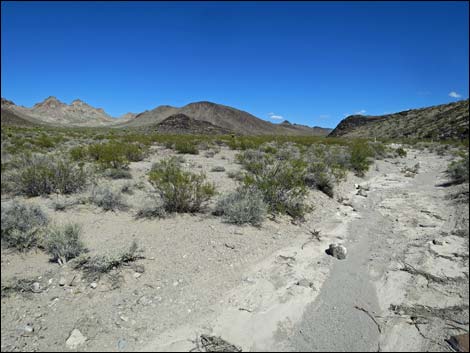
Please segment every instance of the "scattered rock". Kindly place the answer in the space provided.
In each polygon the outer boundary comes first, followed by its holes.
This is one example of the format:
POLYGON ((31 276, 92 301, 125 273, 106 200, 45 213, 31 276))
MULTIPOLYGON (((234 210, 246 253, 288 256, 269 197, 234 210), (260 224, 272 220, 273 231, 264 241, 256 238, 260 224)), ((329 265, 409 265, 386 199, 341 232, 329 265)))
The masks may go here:
POLYGON ((443 241, 437 239, 433 239, 432 243, 435 245, 443 245, 443 241))
POLYGON ((98 285, 96 282, 92 282, 90 285, 90 286, 92 289, 96 289, 98 285))
POLYGON ((134 278, 138 279, 138 278, 142 276, 142 273, 135 272, 134 274, 134 278))
POLYGON ((66 346, 70 349, 75 349, 79 346, 85 343, 87 339, 78 329, 74 329, 69 337, 66 342, 66 346))
POLYGON ((67 282, 66 283, 66 279, 65 277, 61 277, 59 280, 59 286, 65 286, 67 282))
POLYGON ((367 194, 365 189, 361 188, 360 187, 356 194, 357 195, 365 197, 367 197, 367 194))
POLYGON ((326 251, 327 254, 336 258, 340 260, 346 259, 347 251, 346 247, 340 244, 330 244, 328 249, 326 251))
POLYGON ((149 298, 145 296, 143 296, 138 299, 138 303, 144 306, 148 306, 148 305, 152 304, 152 300, 149 298))

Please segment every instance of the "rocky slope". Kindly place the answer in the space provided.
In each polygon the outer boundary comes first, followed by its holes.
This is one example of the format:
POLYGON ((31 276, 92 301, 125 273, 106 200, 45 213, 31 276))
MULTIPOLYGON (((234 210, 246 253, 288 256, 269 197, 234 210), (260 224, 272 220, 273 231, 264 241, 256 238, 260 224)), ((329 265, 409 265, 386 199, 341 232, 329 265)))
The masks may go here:
POLYGON ((177 113, 167 118, 155 126, 155 131, 162 133, 173 134, 196 134, 200 135, 207 134, 219 134, 219 135, 232 133, 232 130, 225 129, 210 123, 206 121, 198 120, 191 118, 186 115, 181 113, 177 113))
POLYGON ((367 137, 390 138, 399 138, 403 137, 414 138, 445 139, 465 139, 469 137, 469 99, 453 103, 403 111, 398 113, 380 116, 361 116, 356 115, 350 116, 340 122, 339 125, 328 135, 334 137, 342 136, 349 137, 367 137))
MULTIPOLYGON (((11 116, 11 114, 18 116, 24 120, 36 123, 47 123, 55 125, 76 126, 103 126, 116 123, 116 119, 114 119, 106 113, 103 109, 93 107, 86 103, 78 99, 74 100, 70 105, 62 102, 55 97, 50 96, 42 102, 36 104, 31 108, 16 105, 12 102, 2 98, 2 114, 2 121, 7 119, 3 117, 4 114, 11 116), (5 113, 3 113, 4 108, 5 113)), ((14 120, 8 119, 10 121, 19 121, 18 119, 14 120)))
POLYGON ((0 117, 1 125, 27 126, 40 125, 42 122, 31 117, 14 108, 17 106, 12 101, 2 98, 1 99, 1 108, 0 117))
POLYGON ((253 135, 260 134, 268 134, 277 135, 281 134, 292 135, 311 135, 324 136, 331 130, 320 128, 312 128, 307 126, 294 124, 280 124, 276 125, 258 118, 246 112, 227 106, 210 102, 203 101, 189 104, 180 108, 169 106, 160 106, 154 109, 137 115, 136 118, 118 126, 135 127, 141 127, 155 125, 172 115, 179 113, 183 114, 197 121, 205 121, 221 128, 241 134, 253 135))

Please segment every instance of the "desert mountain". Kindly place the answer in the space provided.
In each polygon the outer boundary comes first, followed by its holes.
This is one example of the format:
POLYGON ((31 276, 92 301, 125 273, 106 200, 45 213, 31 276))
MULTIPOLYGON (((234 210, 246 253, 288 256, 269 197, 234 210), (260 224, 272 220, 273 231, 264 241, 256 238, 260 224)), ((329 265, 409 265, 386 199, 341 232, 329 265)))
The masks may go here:
POLYGON ((106 113, 103 109, 93 107, 86 103, 78 99, 74 100, 70 105, 62 102, 55 97, 50 96, 42 102, 35 104, 32 108, 28 108, 16 105, 12 102, 2 98, 2 109, 8 109, 10 113, 38 122, 42 122, 56 125, 77 126, 102 126, 115 123, 117 119, 114 119, 106 113))
POLYGON ((1 124, 4 125, 28 126, 35 125, 41 125, 42 123, 41 121, 33 118, 22 112, 21 109, 16 109, 22 107, 17 107, 12 101, 2 98, 1 99, 1 109, 0 116, 1 124))
POLYGON ((343 136, 350 137, 402 138, 400 137, 415 138, 452 139, 464 139, 469 137, 469 99, 461 101, 418 109, 414 109, 381 116, 369 116, 353 115, 348 117, 341 121, 338 126, 328 135, 334 137, 343 136))
POLYGON ((160 106, 152 110, 138 114, 133 120, 117 126, 138 127, 150 126, 159 124, 164 120, 172 115, 178 114, 182 114, 196 121, 203 121, 225 130, 235 133, 256 135, 257 134, 268 134, 277 135, 281 134, 292 135, 327 135, 331 129, 313 128, 306 126, 294 124, 285 125, 281 124, 276 125, 258 118, 246 112, 227 106, 210 102, 203 101, 188 104, 180 108, 169 106, 160 106))

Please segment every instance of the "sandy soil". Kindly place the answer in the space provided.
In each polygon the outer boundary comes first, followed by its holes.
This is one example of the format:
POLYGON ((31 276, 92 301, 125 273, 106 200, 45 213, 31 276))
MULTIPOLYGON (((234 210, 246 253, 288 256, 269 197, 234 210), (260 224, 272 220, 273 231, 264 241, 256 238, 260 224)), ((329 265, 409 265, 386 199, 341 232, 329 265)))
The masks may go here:
MULTIPOLYGON (((130 210, 107 213, 92 205, 80 205, 64 212, 54 212, 50 206, 53 198, 35 198, 27 201, 44 205, 55 224, 73 221, 82 224, 85 243, 92 253, 128 247, 134 239, 144 251, 145 259, 137 261, 146 271, 138 276, 134 265, 120 271, 122 279, 102 278, 95 289, 73 269, 48 262, 47 256, 40 252, 21 255, 2 250, 2 284, 14 278, 35 278, 41 285, 41 292, 2 298, 2 351, 68 351, 65 343, 73 329, 77 329, 88 339, 77 349, 85 351, 187 351, 196 347, 195 338, 202 333, 217 335, 247 351, 377 350, 390 351, 447 349, 444 340, 451 334, 468 330, 468 205, 456 202, 449 197, 458 187, 445 188, 437 186, 445 180, 443 172, 448 162, 445 158, 423 152, 410 151, 404 159, 378 161, 364 179, 350 175, 339 187, 334 200, 317 191, 310 192, 309 200, 315 207, 304 223, 294 224, 287 218, 267 219, 260 228, 230 225, 209 214, 177 215, 161 220, 136 220, 133 216, 150 189, 145 176, 152 163, 173 152, 157 148, 148 160, 131 164, 133 195, 126 195, 130 210), (348 258, 341 261, 327 255, 324 250, 333 242, 343 243, 348 249, 348 258), (419 160, 421 168, 415 177, 406 177, 401 171, 404 166, 413 166, 419 160), (453 306, 459 307, 459 320, 450 321, 441 313, 453 306), (320 240, 312 238, 312 230, 320 230, 320 240), (424 305, 432 309, 429 315, 416 305, 424 305), (34 327, 32 334, 24 330, 25 324, 34 327), (380 327, 366 313, 354 307, 362 308, 372 315, 380 327), (59 286, 59 278, 66 278, 66 286, 59 286), (409 307, 422 310, 410 315, 409 307), (358 195, 358 184, 367 190, 358 195)), ((238 170, 233 151, 224 149, 212 158, 186 155, 186 168, 204 171, 222 194, 233 189, 238 185, 223 172, 210 172, 212 166, 224 166, 227 172, 238 170)), ((112 181, 116 188, 126 181, 112 181)))

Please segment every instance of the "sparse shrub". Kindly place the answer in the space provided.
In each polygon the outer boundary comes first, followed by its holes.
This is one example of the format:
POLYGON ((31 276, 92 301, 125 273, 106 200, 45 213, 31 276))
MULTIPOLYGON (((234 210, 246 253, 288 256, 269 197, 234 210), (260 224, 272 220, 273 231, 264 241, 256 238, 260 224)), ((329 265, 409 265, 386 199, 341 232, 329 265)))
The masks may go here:
POLYGON ((85 188, 88 178, 88 174, 82 165, 75 164, 69 159, 63 156, 51 156, 36 154, 32 155, 25 155, 15 162, 17 169, 12 173, 10 182, 14 184, 18 192, 30 196, 36 196, 49 194, 57 192, 68 194, 80 191, 85 188))
POLYGON ((62 198, 56 197, 52 202, 52 208, 56 211, 64 211, 69 208, 77 204, 79 202, 76 200, 72 200, 64 198, 60 197, 62 198))
POLYGON ((126 169, 130 162, 141 161, 144 157, 144 152, 141 146, 136 145, 136 144, 120 142, 109 142, 107 143, 94 144, 87 147, 87 156, 98 163, 103 168, 126 169))
POLYGON ((205 157, 208 158, 213 158, 215 156, 215 152, 211 150, 207 151, 204 154, 205 157))
POLYGON ((198 147, 194 144, 190 142, 184 141, 177 141, 175 144, 175 149, 178 153, 183 154, 191 154, 195 155, 199 154, 199 152, 198 147))
POLYGON ((106 169, 104 172, 104 176, 113 179, 132 179, 132 175, 129 170, 122 169, 110 168, 111 169, 106 169))
POLYGON ((75 258, 87 250, 81 240, 81 229, 79 225, 75 224, 67 224, 63 226, 58 226, 50 228, 46 237, 45 238, 44 246, 46 251, 51 255, 53 260, 57 261, 61 264, 65 264, 69 260, 75 258))
POLYGON ((382 142, 376 141, 373 142, 371 141, 368 142, 368 147, 370 148, 372 156, 376 159, 382 159, 386 157, 387 153, 387 149, 385 145, 382 142))
POLYGON ((406 150, 405 150, 401 147, 400 147, 395 150, 395 151, 398 156, 402 158, 407 156, 407 154, 406 150))
POLYGON ((334 187, 335 183, 334 178, 330 173, 326 167, 318 168, 319 164, 318 163, 316 168, 314 167, 312 172, 306 175, 305 181, 309 186, 317 189, 321 191, 330 197, 334 197, 334 187))
POLYGON ((467 155, 460 159, 450 163, 447 169, 447 174, 454 183, 458 184, 466 182, 469 182, 469 156, 467 155))
POLYGON ((225 168, 222 166, 215 166, 211 168, 211 172, 225 172, 225 168))
POLYGON ((83 255, 74 260, 72 266, 76 269, 81 269, 89 279, 95 279, 100 277, 104 274, 108 273, 113 269, 135 261, 144 258, 141 254, 142 251, 138 248, 137 244, 134 240, 129 248, 118 252, 112 252, 100 255, 83 255))
POLYGON ((164 218, 166 215, 165 206, 162 201, 161 199, 154 199, 156 200, 149 201, 141 208, 137 211, 136 218, 164 218))
POLYGON ((3 204, 1 208, 1 241, 7 246, 22 251, 29 249, 38 245, 40 240, 41 232, 48 223, 48 218, 39 206, 25 204, 14 201, 10 203, 3 204))
POLYGON ((126 182, 125 184, 121 186, 121 192, 127 194, 133 194, 133 190, 132 189, 133 185, 129 182, 126 182))
POLYGON ((209 200, 215 193, 214 185, 205 181, 206 178, 204 174, 195 174, 183 170, 175 158, 169 158, 153 165, 152 169, 149 175, 149 180, 157 189, 163 201, 166 211, 171 212, 196 212, 200 210, 203 203, 209 200))
POLYGON ((249 188, 254 188, 258 190, 263 194, 263 198, 268 207, 270 212, 277 212, 287 214, 295 218, 301 218, 310 209, 304 204, 303 199, 307 192, 307 188, 305 182, 306 168, 306 164, 303 160, 292 159, 278 160, 274 155, 261 153, 261 154, 246 151, 239 159, 249 173, 245 176, 244 185, 249 188))
POLYGON ((367 172, 371 163, 370 159, 373 155, 373 152, 369 146, 365 143, 361 141, 357 141, 352 144, 351 150, 351 158, 350 162, 353 169, 357 175, 362 176, 367 172))
POLYGON ((242 171, 238 170, 236 171, 229 171, 227 172, 227 176, 232 179, 234 179, 238 181, 243 181, 245 177, 244 173, 242 171))
POLYGON ((256 226, 262 223, 266 215, 267 207, 263 200, 263 195, 259 191, 246 188, 239 188, 238 190, 220 199, 216 206, 215 215, 222 215, 223 217, 228 223, 241 224, 249 223, 256 226))
POLYGON ((92 203, 100 207, 106 211, 112 210, 112 211, 125 209, 126 205, 123 200, 121 194, 113 190, 108 187, 99 187, 92 190, 91 199, 92 203))

